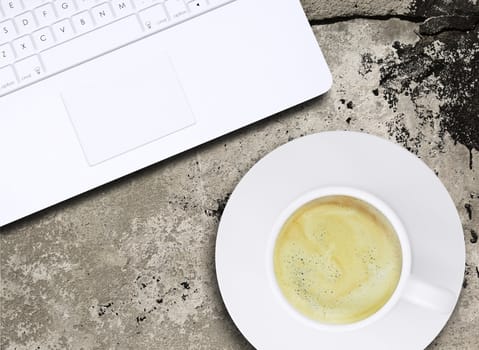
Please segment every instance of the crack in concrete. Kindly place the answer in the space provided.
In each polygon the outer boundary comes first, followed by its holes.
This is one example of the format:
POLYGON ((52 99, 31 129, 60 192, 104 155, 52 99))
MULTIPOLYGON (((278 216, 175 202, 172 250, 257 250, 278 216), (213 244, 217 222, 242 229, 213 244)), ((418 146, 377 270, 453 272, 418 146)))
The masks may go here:
POLYGON ((309 20, 310 26, 316 26, 332 24, 343 22, 346 22, 359 19, 368 20, 374 20, 385 21, 393 19, 397 19, 414 23, 422 23, 429 18, 420 16, 404 15, 393 14, 389 15, 362 15, 340 16, 322 19, 313 19, 309 20))
POLYGON ((323 19, 315 19, 309 20, 310 26, 319 26, 351 21, 359 19, 370 20, 387 21, 392 19, 396 19, 413 23, 420 23, 418 35, 430 36, 437 35, 448 31, 467 32, 475 29, 479 24, 479 15, 472 15, 468 16, 460 15, 444 15, 427 17, 412 15, 404 15, 390 14, 392 15, 369 16, 359 15, 345 16, 341 16, 323 19))

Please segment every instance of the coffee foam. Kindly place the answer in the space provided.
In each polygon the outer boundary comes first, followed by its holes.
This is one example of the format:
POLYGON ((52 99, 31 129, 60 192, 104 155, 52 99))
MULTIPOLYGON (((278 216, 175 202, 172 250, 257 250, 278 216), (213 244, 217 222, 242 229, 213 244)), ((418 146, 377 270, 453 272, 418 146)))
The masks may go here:
POLYGON ((401 247, 395 231, 384 215, 366 202, 347 196, 328 196, 309 202, 297 210, 284 224, 277 238, 274 251, 274 267, 276 280, 284 296, 296 309, 309 318, 325 323, 336 324, 352 323, 364 319, 378 311, 389 299, 395 290, 400 277, 402 265, 401 247))

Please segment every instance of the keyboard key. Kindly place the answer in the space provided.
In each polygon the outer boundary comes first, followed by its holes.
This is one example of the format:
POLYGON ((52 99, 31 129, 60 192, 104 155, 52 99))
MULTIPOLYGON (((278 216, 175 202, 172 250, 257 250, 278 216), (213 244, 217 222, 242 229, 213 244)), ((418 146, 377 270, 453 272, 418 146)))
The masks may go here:
POLYGON ((129 0, 113 0, 111 3, 114 12, 117 17, 120 18, 130 14, 134 11, 132 4, 129 0))
POLYGON ((106 24, 110 22, 114 19, 114 16, 108 3, 105 3, 95 7, 91 10, 94 20, 98 26, 100 26, 106 24))
POLYGON ((179 19, 183 17, 188 13, 188 9, 185 4, 183 0, 168 0, 164 3, 168 13, 172 19, 179 19))
POLYGON ((56 17, 52 4, 48 3, 47 3, 35 9, 34 12, 37 19, 40 27, 48 25, 56 21, 56 17))
POLYGON ((164 8, 162 4, 159 4, 154 6, 140 12, 139 14, 140 20, 146 32, 147 31, 155 31, 159 29, 168 25, 169 20, 164 8))
POLYGON ((51 30, 47 27, 37 31, 32 34, 34 42, 37 48, 37 49, 42 50, 47 48, 53 45, 55 42, 51 30))
POLYGON ((47 72, 54 72, 63 70, 103 54, 139 38, 142 34, 141 27, 135 15, 132 15, 89 33, 83 35, 50 49, 45 51, 41 54, 44 65, 47 72), (122 36, 117 34, 122 32, 122 36))
POLYGON ((8 17, 13 17, 22 12, 23 10, 23 6, 21 2, 21 0, 0 0, 0 4, 2 9, 3 9, 4 14, 8 17))
POLYGON ((72 0, 57 0, 54 2, 56 13, 58 14, 59 18, 63 18, 70 17, 76 11, 76 7, 74 1, 72 0))
POLYGON ((15 58, 14 53, 10 45, 11 44, 5 44, 0 46, 0 67, 5 66, 12 63, 13 62, 15 58))
POLYGON ((94 28, 94 24, 90 14, 86 11, 73 16, 72 19, 73 25, 79 35, 88 31, 89 31, 94 28))
POLYGON ((10 41, 17 35, 16 30, 14 26, 13 21, 12 22, 11 20, 0 23, 0 44, 3 43, 10 41))
POLYGON ((187 4, 190 11, 190 12, 195 14, 198 13, 204 12, 208 5, 206 2, 206 0, 193 0, 195 1, 188 0, 187 4))
POLYGON ((15 22, 20 34, 31 33, 35 28, 36 30, 36 22, 35 20, 32 12, 27 12, 15 17, 15 22))
POLYGON ((33 54, 35 50, 31 38, 28 36, 24 36, 13 41, 13 47, 16 54, 18 58, 23 58, 33 54))
POLYGON ((17 79, 14 72, 13 68, 10 66, 6 66, 8 67, 0 68, 0 95, 1 95, 10 91, 17 87, 17 79))
POLYGON ((41 78, 45 73, 39 60, 38 56, 33 56, 18 62, 15 64, 15 68, 19 77, 20 83, 24 84, 32 82, 41 78))
POLYGON ((51 26, 53 33, 57 40, 57 42, 63 42, 73 37, 74 35, 74 31, 72 26, 69 20, 68 19, 56 23, 51 26))

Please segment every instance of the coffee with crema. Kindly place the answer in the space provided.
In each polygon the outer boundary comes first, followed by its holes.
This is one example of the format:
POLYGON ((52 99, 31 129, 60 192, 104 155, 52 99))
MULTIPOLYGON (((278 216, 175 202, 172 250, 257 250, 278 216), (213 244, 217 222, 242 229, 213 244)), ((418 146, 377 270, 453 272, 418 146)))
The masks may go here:
POLYGON ((285 298, 295 309, 308 318, 327 324, 349 324, 365 319, 381 309, 391 297, 396 288, 400 278, 402 266, 402 256, 400 242, 393 227, 385 216, 377 209, 364 201, 348 196, 336 195, 319 198, 307 203, 295 211, 286 221, 280 231, 275 243, 273 260, 275 277, 279 287, 285 298))

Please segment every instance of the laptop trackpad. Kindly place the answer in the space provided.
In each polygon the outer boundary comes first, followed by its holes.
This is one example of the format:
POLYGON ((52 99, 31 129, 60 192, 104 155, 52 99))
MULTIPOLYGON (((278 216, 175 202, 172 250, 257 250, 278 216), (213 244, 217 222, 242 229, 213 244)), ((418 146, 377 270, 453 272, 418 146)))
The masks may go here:
POLYGON ((94 165, 163 137, 195 123, 194 118, 176 74, 167 55, 155 53, 154 57, 135 57, 135 64, 127 64, 120 66, 108 55, 88 63, 83 68, 84 78, 62 92, 62 97, 75 129, 89 164, 94 165))

